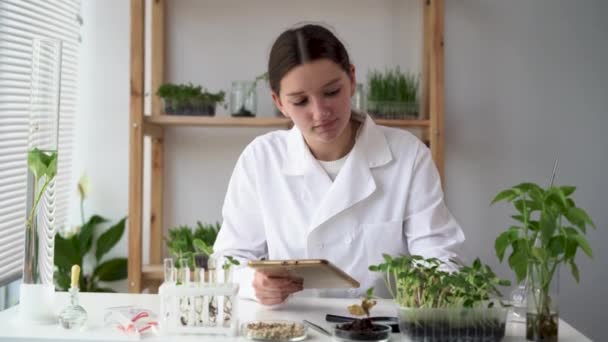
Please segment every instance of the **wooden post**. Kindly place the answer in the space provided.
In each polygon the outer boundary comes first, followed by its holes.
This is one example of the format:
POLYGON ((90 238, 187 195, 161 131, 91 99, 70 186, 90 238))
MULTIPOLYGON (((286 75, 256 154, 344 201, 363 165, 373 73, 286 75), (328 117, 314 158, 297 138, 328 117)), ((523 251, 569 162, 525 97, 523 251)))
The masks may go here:
POLYGON ((431 153, 443 181, 444 175, 444 41, 443 37, 444 25, 444 0, 426 0, 426 6, 429 12, 428 15, 430 32, 424 32, 429 35, 430 39, 429 74, 429 101, 431 153))
MULTIPOLYGON (((164 163, 164 142, 162 125, 160 134, 151 138, 151 155, 152 159, 151 178, 151 186, 150 247, 150 264, 160 264, 162 260, 163 209, 164 163)), ((164 81, 165 18, 165 0, 154 0, 152 7, 152 34, 151 38, 152 52, 151 61, 152 73, 151 71, 152 99, 151 108, 153 117, 163 115, 162 103, 156 93, 157 89, 164 81)))
POLYGON ((129 162, 129 232, 128 287, 130 293, 137 293, 141 291, 142 247, 142 210, 143 194, 142 190, 143 172, 143 149, 144 71, 144 17, 145 13, 144 0, 131 0, 131 27, 130 36, 131 40, 130 47, 131 52, 130 59, 130 98, 129 147, 130 151, 129 162))

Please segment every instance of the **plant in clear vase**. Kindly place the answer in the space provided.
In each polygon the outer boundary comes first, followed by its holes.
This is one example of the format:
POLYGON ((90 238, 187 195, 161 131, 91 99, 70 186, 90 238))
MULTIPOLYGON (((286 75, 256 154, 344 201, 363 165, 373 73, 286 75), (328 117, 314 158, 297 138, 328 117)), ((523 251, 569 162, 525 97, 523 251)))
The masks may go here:
POLYGON ((588 226, 595 227, 592 221, 585 211, 577 206, 571 196, 576 188, 572 186, 552 186, 545 189, 533 183, 523 183, 502 191, 493 199, 492 204, 502 201, 511 202, 518 213, 512 217, 517 223, 498 236, 495 242, 495 249, 500 262, 504 259, 507 248, 511 247, 512 252, 508 259, 509 266, 515 273, 519 283, 526 278, 527 290, 526 339, 537 341, 557 341, 559 316, 558 309, 558 278, 560 265, 565 264, 569 265, 573 276, 579 282, 579 271, 574 259, 579 248, 591 258, 592 250, 584 236, 588 226))
POLYGON ((58 168, 58 146, 60 77, 62 44, 57 40, 35 38, 32 43, 31 84, 31 92, 29 108, 29 119, 26 196, 25 228, 24 233, 25 241, 23 271, 23 279, 20 289, 20 317, 22 321, 36 321, 49 322, 54 319, 52 311, 54 289, 53 274, 53 262, 55 226, 55 179, 58 168))

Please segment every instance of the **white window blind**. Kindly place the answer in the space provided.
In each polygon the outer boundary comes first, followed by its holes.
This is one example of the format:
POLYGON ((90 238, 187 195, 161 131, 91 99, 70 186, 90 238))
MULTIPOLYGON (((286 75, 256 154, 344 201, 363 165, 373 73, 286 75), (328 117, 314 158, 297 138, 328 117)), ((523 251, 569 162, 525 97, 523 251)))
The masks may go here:
POLYGON ((56 180, 56 226, 59 230, 65 226, 67 215, 69 196, 74 187, 70 184, 74 126, 76 103, 76 88, 78 64, 78 52, 80 25, 80 0, 0 0, 0 286, 21 277, 22 270, 26 211, 26 186, 27 170, 28 126, 31 82, 32 40, 37 37, 62 40, 60 111, 58 155, 58 174, 56 180))

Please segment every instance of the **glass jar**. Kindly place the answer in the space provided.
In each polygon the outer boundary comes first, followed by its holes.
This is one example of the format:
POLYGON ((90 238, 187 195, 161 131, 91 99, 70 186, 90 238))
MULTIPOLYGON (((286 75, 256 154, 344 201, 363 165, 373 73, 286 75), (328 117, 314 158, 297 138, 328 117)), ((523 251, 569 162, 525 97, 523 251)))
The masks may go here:
POLYGON ((352 109, 359 112, 363 112, 366 110, 365 105, 365 99, 363 85, 359 83, 357 83, 355 92, 353 96, 351 98, 351 103, 352 109))
POLYGON ((257 100, 256 83, 252 81, 234 81, 232 84, 230 94, 230 112, 232 116, 243 117, 251 117, 256 115, 257 109, 257 100))

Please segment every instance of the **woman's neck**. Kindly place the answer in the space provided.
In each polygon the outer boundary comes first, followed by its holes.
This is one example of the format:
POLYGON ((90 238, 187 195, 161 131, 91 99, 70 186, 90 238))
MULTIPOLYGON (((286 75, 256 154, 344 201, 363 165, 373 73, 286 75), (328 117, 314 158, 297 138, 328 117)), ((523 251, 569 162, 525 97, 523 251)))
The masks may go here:
POLYGON ((351 119, 348 126, 345 129, 343 133, 339 136, 337 140, 329 143, 308 144, 310 151, 317 160, 326 161, 332 161, 340 159, 348 154, 352 149, 355 143, 357 131, 361 123, 351 119))

